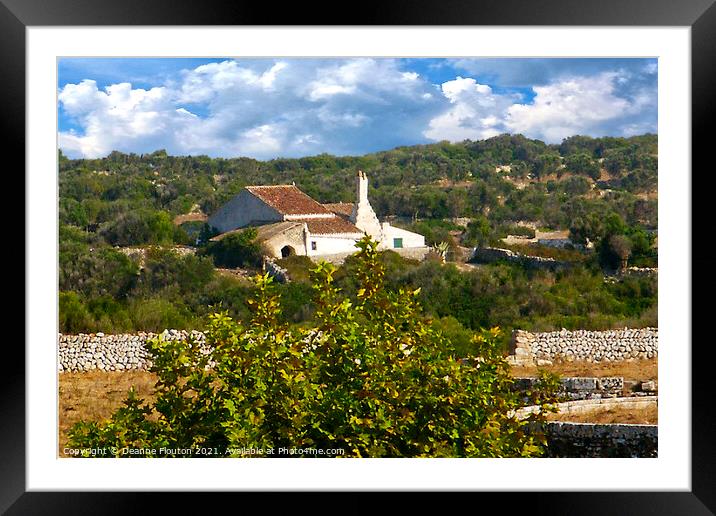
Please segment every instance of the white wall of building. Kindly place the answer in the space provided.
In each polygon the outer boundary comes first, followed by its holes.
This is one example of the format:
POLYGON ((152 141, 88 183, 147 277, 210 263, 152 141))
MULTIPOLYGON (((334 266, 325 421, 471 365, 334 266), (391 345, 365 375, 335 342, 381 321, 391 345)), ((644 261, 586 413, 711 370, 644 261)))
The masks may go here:
POLYGON ((391 249, 395 248, 395 239, 402 239, 402 247, 405 248, 425 247, 425 236, 399 228, 393 226, 388 223, 383 223, 382 228, 384 239, 381 246, 386 249, 391 249))
POLYGON ((283 215, 256 197, 247 190, 243 190, 235 196, 212 215, 207 221, 209 225, 214 227, 222 233, 246 226, 253 222, 278 222, 284 219, 283 215))
POLYGON ((307 250, 305 244, 304 227, 298 226, 263 241, 262 246, 265 252, 270 256, 277 258, 282 258, 281 251, 283 247, 290 246, 296 255, 307 255, 307 250))
POLYGON ((307 248, 308 256, 317 256, 329 254, 335 254, 347 252, 355 252, 359 249, 355 248, 356 237, 344 236, 320 235, 314 235, 309 233, 308 236, 307 248), (314 241, 316 245, 316 250, 312 249, 314 241))

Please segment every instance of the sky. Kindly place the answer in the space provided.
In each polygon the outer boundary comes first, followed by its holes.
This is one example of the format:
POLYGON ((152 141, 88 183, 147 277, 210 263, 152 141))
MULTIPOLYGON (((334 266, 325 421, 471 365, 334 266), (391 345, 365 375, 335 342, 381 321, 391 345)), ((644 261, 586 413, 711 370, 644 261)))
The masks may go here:
POLYGON ((98 158, 115 151, 142 154, 164 149, 171 155, 207 155, 213 157, 291 158, 327 153, 337 155, 361 155, 402 146, 444 141, 480 140, 505 133, 520 134, 554 144, 572 135, 623 136, 657 132, 657 60, 636 58, 444 58, 218 58, 207 59, 191 58, 62 58, 58 64, 58 141, 63 153, 72 158, 98 158))

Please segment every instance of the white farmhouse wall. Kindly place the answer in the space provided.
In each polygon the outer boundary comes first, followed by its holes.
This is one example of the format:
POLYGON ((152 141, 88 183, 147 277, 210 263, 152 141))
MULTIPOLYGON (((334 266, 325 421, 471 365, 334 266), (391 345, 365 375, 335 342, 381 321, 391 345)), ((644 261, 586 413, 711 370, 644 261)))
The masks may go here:
POLYGON ((300 224, 296 226, 270 238, 261 243, 265 253, 274 258, 280 259, 282 257, 281 250, 284 246, 289 246, 293 248, 296 255, 307 255, 306 241, 304 233, 304 228, 300 224))
POLYGON ((210 226, 214 227, 222 233, 246 226, 253 222, 278 222, 284 219, 283 215, 273 208, 269 206, 248 191, 243 190, 235 196, 212 215, 207 221, 210 226))
POLYGON ((329 254, 335 254, 349 252, 357 252, 358 249, 355 247, 356 239, 355 237, 343 236, 321 235, 316 235, 308 234, 308 256, 317 256, 329 254), (316 242, 316 250, 312 250, 312 242, 316 242))
POLYGON ((402 238, 402 248, 425 247, 425 240, 424 236, 419 234, 395 227, 387 223, 383 223, 382 227, 384 238, 383 247, 387 249, 394 249, 394 238, 402 238))

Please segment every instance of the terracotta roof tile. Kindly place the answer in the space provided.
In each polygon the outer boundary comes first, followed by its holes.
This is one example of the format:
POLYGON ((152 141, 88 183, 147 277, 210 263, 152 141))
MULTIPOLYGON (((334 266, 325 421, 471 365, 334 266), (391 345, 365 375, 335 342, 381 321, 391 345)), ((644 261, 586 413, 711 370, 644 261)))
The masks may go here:
MULTIPOLYGON (((264 241, 269 239, 282 232, 290 230, 299 227, 306 223, 310 232, 317 235, 344 234, 349 234, 358 236, 362 236, 362 231, 348 221, 338 216, 334 216, 329 218, 293 220, 254 226, 257 231, 257 240, 264 241)), ((212 241, 218 241, 229 235, 243 231, 248 228, 240 228, 216 236, 210 239, 212 241)))
POLYGON ((286 215, 298 215, 329 214, 331 212, 306 194, 293 185, 278 185, 274 186, 246 186, 247 190, 280 213, 286 215))
POLYGON ((338 216, 333 216, 335 217, 324 219, 309 219, 301 221, 306 223, 310 232, 313 234, 349 234, 362 235, 362 231, 350 222, 338 216))
POLYGON ((354 205, 353 203, 346 203, 342 202, 340 203, 324 203, 323 206, 330 211, 344 218, 351 216, 354 205))

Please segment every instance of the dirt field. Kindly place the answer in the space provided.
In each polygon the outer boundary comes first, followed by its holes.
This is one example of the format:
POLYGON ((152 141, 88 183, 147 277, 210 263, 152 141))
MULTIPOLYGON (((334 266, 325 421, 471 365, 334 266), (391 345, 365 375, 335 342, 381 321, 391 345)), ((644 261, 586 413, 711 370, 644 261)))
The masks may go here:
POLYGON ((139 371, 117 372, 102 372, 96 371, 81 373, 64 373, 59 375, 59 456, 64 457, 63 449, 67 442, 67 432, 72 425, 81 420, 98 420, 108 418, 122 403, 130 387, 134 386, 139 396, 146 399, 151 396, 156 378, 152 373, 139 371))
POLYGON ((588 413, 567 415, 565 414, 548 414, 547 419, 553 421, 611 424, 613 423, 630 424, 658 424, 658 407, 654 405, 647 408, 637 409, 630 409, 614 407, 601 409, 596 409, 588 413))
POLYGON ((658 362, 655 358, 648 360, 636 360, 632 362, 607 362, 603 363, 573 362, 556 363, 550 366, 545 366, 538 368, 534 366, 512 366, 512 372, 514 377, 527 377, 536 376, 539 368, 565 376, 586 376, 593 377, 622 376, 626 380, 634 380, 638 381, 658 379, 658 362))

